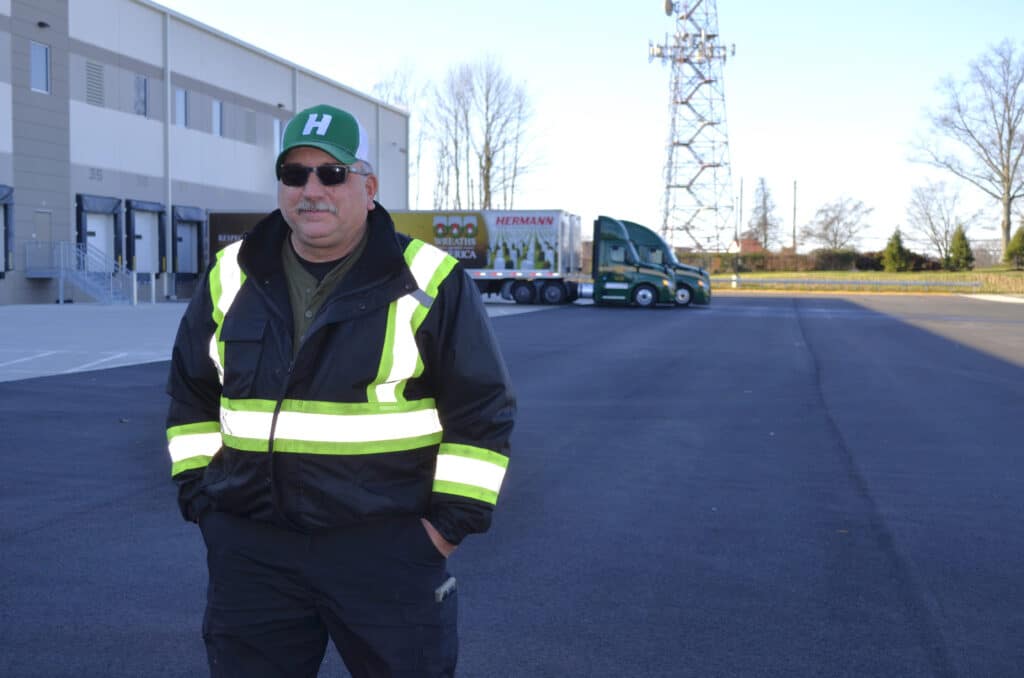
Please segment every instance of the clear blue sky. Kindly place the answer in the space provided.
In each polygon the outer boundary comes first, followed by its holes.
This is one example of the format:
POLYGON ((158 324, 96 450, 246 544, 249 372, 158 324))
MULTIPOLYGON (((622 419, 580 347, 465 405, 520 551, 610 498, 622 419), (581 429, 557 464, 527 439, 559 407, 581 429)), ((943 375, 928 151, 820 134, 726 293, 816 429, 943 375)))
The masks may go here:
MULTIPOLYGON (((647 59, 648 41, 660 42, 675 29, 660 0, 525 0, 509 2, 391 0, 377 3, 325 0, 285 3, 262 0, 164 0, 161 4, 251 44, 364 92, 408 63, 419 82, 438 81, 451 65, 494 55, 513 79, 525 82, 535 113, 531 129, 533 162, 516 201, 517 208, 560 208, 582 215, 585 225, 600 213, 661 227, 664 192, 663 175, 669 131, 669 66, 647 59)), ((737 198, 743 181, 743 219, 748 220, 756 180, 765 177, 785 233, 792 229, 793 181, 797 182, 797 225, 807 223, 821 205, 847 195, 875 209, 860 249, 881 249, 897 224, 906 226, 906 207, 912 188, 930 178, 956 180, 910 160, 912 140, 927 129, 925 112, 941 103, 935 87, 943 76, 965 79, 969 62, 1006 37, 1024 47, 1024 0, 868 0, 835 2, 826 0, 717 0, 721 41, 737 48, 723 69, 734 194, 737 198)), ((998 223, 998 211, 975 189, 962 185, 962 200, 987 208, 988 225, 998 223)), ((969 231, 971 238, 998 238, 995 226, 969 231)))

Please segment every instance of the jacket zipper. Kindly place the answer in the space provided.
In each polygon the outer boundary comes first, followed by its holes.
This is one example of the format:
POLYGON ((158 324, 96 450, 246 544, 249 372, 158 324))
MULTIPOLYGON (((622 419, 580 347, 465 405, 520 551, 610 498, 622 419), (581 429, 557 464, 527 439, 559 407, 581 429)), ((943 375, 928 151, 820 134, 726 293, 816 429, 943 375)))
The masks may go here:
MULTIPOLYGON (((287 394, 298 351, 296 351, 288 366, 286 373, 283 378, 280 394, 275 403, 268 439, 268 475, 267 482, 270 487, 272 508, 279 517, 296 530, 304 531, 304 528, 291 519, 283 509, 280 499, 274 472, 274 444, 276 436, 276 427, 284 399, 287 394)), ((263 285, 257 286, 264 298, 265 303, 279 318, 283 316, 274 301, 264 288, 269 284, 269 280, 263 279, 263 285)))
MULTIPOLYGON (((293 354, 283 381, 281 393, 276 402, 272 418, 268 441, 268 483, 270 487, 272 508, 276 514, 288 524, 298 531, 305 531, 303 527, 297 523, 283 510, 274 473, 274 444, 278 418, 290 385, 291 376, 302 348, 316 323, 316 317, 303 337, 299 338, 300 343, 297 351, 293 349, 293 354)), ((322 316, 328 305, 334 304, 345 297, 355 295, 374 288, 371 283, 355 290, 347 290, 341 295, 330 298, 322 305, 317 315, 322 316)), ((269 280, 264 279, 263 284, 257 286, 269 307, 273 310, 276 315, 283 317, 273 300, 263 287, 269 284, 269 280)), ((366 304, 360 304, 360 310, 365 310, 366 304)), ((404 288, 410 289, 407 283, 404 288)), ((301 484, 298 489, 301 495, 301 484)))

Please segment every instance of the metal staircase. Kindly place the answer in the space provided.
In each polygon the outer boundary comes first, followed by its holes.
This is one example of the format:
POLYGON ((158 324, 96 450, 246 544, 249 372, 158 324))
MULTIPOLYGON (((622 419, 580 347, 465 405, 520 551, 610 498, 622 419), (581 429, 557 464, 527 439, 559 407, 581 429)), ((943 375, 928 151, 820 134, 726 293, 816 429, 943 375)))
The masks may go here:
POLYGON ((25 242, 25 277, 36 279, 58 279, 58 303, 65 303, 67 284, 72 285, 98 302, 106 304, 132 304, 132 285, 135 274, 104 255, 69 241, 47 242, 34 242, 25 242))

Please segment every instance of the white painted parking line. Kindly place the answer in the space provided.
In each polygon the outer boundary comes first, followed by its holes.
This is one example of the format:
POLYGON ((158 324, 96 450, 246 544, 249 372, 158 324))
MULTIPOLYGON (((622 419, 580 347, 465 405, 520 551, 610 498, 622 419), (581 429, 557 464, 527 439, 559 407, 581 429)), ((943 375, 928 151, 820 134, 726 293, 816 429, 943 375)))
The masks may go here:
POLYGON ((64 371, 65 374, 88 370, 96 366, 97 365, 128 356, 128 352, 121 352, 98 360, 93 361, 77 367, 69 369, 64 371))
POLYGON ((35 360, 53 355, 58 351, 47 351, 41 353, 21 358, 0 363, 0 367, 5 367, 16 364, 35 360))
POLYGON ((998 302, 1007 303, 1024 303, 1024 296, 1003 295, 985 294, 966 294, 964 295, 959 295, 967 298, 998 302))
POLYGON ((489 317, 499 317, 540 311, 545 310, 558 308, 557 306, 545 305, 523 305, 515 304, 511 305, 501 304, 489 304, 485 306, 489 317))
MULTIPOLYGON (((174 338, 185 307, 185 303, 170 303, 147 306, 107 306, 90 304, 18 306, 0 304, 0 383, 11 381, 63 374, 69 375, 96 369, 108 369, 170 360, 174 338)), ((525 306, 509 301, 498 300, 485 305, 490 316, 499 316, 548 310, 558 307, 542 305, 525 306)))

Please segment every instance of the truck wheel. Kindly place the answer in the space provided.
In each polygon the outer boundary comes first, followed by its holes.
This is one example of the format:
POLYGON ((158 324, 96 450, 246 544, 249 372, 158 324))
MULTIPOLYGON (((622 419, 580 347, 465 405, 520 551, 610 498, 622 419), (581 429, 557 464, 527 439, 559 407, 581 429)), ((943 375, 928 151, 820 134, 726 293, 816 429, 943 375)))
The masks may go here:
POLYGON ((567 298, 567 291, 564 285, 560 282, 547 282, 542 288, 541 292, 544 303, 552 305, 558 305, 564 303, 567 298))
POLYGON ((513 298, 517 304, 530 304, 534 303, 536 294, 533 284, 529 282, 519 281, 514 284, 512 288, 512 294, 513 298))
POLYGON ((632 301, 636 306, 644 308, 650 308, 655 306, 657 302, 657 291, 652 287, 648 285, 640 285, 635 288, 632 295, 632 301))
POLYGON ((680 285, 677 289, 675 297, 676 304, 679 306, 689 306, 693 298, 692 290, 687 285, 680 285))

